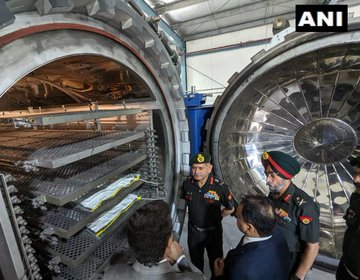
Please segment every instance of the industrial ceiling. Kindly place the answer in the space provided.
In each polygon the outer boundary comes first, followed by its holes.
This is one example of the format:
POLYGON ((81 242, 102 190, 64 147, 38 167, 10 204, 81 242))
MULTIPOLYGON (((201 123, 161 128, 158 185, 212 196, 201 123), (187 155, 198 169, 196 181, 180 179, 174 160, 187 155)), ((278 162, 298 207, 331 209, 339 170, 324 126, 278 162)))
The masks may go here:
POLYGON ((342 4, 352 6, 360 3, 360 0, 275 0, 180 0, 145 0, 170 26, 184 41, 188 41, 212 36, 235 31, 242 30, 271 23, 278 17, 281 16, 289 20, 295 18, 295 5, 342 4))

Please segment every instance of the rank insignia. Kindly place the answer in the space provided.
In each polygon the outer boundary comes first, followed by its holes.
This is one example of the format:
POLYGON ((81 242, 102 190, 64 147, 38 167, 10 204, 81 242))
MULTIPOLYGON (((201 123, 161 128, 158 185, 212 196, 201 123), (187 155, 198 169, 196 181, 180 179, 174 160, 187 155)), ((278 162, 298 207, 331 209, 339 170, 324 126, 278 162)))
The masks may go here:
POLYGON ((210 180, 210 185, 213 185, 215 180, 214 181, 214 177, 211 177, 210 180))
POLYGON ((287 223, 290 223, 291 221, 291 219, 286 211, 281 208, 275 208, 275 213, 287 223))
POLYGON ((283 199, 286 203, 287 202, 290 200, 291 196, 289 193, 288 195, 284 196, 283 199))
POLYGON ((312 221, 312 217, 308 216, 299 216, 300 221, 304 224, 306 225, 310 223, 312 221))

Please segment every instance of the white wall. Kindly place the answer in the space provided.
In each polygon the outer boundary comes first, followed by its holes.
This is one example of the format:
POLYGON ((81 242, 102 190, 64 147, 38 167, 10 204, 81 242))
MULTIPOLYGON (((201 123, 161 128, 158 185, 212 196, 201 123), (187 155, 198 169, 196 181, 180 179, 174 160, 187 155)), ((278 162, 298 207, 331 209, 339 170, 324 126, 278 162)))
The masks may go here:
POLYGON ((267 46, 263 43, 258 43, 255 45, 240 47, 228 50, 222 50, 215 52, 211 52, 211 49, 216 48, 268 38, 272 37, 272 25, 268 25, 230 33, 187 42, 186 45, 186 52, 190 55, 186 57, 187 73, 187 91, 190 91, 191 86, 195 86, 198 93, 215 94, 207 99, 207 104, 211 104, 219 93, 220 95, 228 85, 227 81, 235 72, 239 72, 247 65, 251 62, 250 58, 267 46), (198 51, 203 52, 200 54, 193 54, 190 53, 198 51), (209 54, 205 52, 210 51, 209 54))
MULTIPOLYGON (((272 25, 266 25, 245 30, 210 37, 186 42, 186 52, 190 55, 186 57, 187 71, 187 91, 191 91, 191 86, 196 86, 196 91, 200 93, 213 94, 207 98, 206 104, 212 104, 216 97, 224 91, 228 84, 227 81, 235 72, 239 72, 251 62, 251 57, 261 50, 269 47, 269 44, 261 44, 236 48, 231 50, 224 50, 216 52, 211 52, 212 48, 219 48, 230 45, 273 37, 272 36, 272 25), (202 52, 202 54, 197 54, 191 55, 191 52, 202 52), (205 51, 210 51, 209 54, 205 51)), ((360 6, 349 7, 349 13, 353 13, 356 16, 360 16, 360 6)), ((294 22, 292 19, 289 26, 294 27, 294 22)))

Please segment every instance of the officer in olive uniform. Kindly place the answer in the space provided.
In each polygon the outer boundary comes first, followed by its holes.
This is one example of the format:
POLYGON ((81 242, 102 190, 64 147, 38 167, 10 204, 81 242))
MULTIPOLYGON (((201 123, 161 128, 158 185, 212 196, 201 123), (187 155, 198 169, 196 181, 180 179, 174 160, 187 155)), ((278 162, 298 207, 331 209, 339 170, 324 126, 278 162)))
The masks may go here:
POLYGON ((269 198, 273 201, 275 211, 278 217, 278 224, 281 228, 285 236, 289 248, 292 254, 292 266, 290 279, 305 279, 305 275, 311 267, 319 250, 319 211, 318 207, 310 196, 293 184, 291 180, 301 169, 300 165, 296 159, 280 151, 265 151, 262 156, 262 163, 265 169, 266 182, 270 190, 269 198))
POLYGON ((350 205, 346 212, 344 218, 348 227, 345 233, 343 241, 343 255, 341 259, 337 270, 336 277, 337 280, 345 280, 360 279, 360 157, 356 157, 358 158, 353 158, 350 162, 354 169, 353 182, 356 188, 352 194, 350 198, 350 205))
POLYGON ((186 200, 189 212, 188 235, 188 244, 191 260, 194 265, 202 271, 204 270, 204 249, 206 248, 209 260, 209 265, 213 275, 213 266, 215 259, 223 257, 222 218, 230 214, 234 211, 234 206, 232 200, 232 194, 226 184, 222 181, 214 177, 212 173, 212 167, 210 154, 205 153, 198 153, 190 160, 192 176, 187 178, 184 182, 182 188, 182 197, 186 200), (220 206, 224 206, 223 210, 220 206))

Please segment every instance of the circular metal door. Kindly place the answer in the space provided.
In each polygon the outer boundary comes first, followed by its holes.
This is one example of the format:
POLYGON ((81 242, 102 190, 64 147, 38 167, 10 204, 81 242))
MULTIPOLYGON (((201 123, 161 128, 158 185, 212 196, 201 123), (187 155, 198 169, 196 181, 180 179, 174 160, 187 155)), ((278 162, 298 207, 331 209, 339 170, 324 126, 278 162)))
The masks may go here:
POLYGON ((321 234, 321 252, 332 257, 339 257, 341 253, 342 238, 345 227, 343 216, 348 205, 349 197, 354 188, 352 182, 352 169, 348 160, 360 153, 358 139, 360 131, 360 31, 358 27, 357 20, 353 20, 347 33, 307 33, 289 34, 282 43, 266 51, 261 52, 252 58, 252 62, 240 73, 235 73, 223 95, 215 103, 214 113, 211 118, 207 137, 217 173, 228 183, 237 197, 249 193, 268 193, 262 164, 260 158, 263 150, 279 150, 296 157, 301 164, 301 171, 293 180, 296 185, 311 195, 320 206, 321 234))

